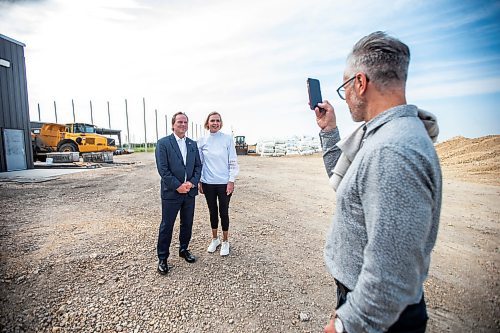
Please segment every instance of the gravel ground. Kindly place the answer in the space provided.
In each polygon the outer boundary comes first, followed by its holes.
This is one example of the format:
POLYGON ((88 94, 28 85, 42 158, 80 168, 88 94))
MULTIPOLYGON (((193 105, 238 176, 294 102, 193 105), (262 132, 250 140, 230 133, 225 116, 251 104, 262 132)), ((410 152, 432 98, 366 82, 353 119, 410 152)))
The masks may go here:
MULTIPOLYGON (((324 239, 335 206, 334 192, 328 187, 321 157, 267 158, 244 156, 240 158, 240 173, 231 203, 230 256, 225 257, 205 251, 211 239, 208 212, 203 195, 197 198, 191 250, 199 259, 192 265, 177 256, 178 223, 175 228, 169 263, 171 270, 166 277, 156 273, 156 239, 160 218, 159 179, 155 167, 153 153, 116 157, 117 165, 59 177, 50 181, 37 183, 0 182, 0 237, 0 332, 321 332, 335 303, 335 289, 332 277, 327 272, 322 259, 324 239)), ((499 187, 449 180, 445 183, 443 217, 426 290, 430 319, 428 332, 454 331, 474 328, 474 332, 499 332, 500 326, 498 273, 499 255, 498 230, 499 214, 498 205, 499 187)))

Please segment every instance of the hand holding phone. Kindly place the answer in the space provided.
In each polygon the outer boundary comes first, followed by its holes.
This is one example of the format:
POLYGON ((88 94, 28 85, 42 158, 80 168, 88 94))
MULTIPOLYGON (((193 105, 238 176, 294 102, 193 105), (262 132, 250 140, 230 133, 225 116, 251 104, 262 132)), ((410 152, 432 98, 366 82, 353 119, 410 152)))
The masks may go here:
POLYGON ((311 78, 308 78, 307 81, 309 100, 310 109, 313 110, 317 107, 319 102, 320 104, 323 100, 322 99, 319 80, 311 78))
POLYGON ((336 122, 336 117, 334 109, 332 105, 328 101, 324 101, 318 105, 318 109, 315 109, 316 121, 319 127, 324 131, 329 132, 337 127, 336 122))

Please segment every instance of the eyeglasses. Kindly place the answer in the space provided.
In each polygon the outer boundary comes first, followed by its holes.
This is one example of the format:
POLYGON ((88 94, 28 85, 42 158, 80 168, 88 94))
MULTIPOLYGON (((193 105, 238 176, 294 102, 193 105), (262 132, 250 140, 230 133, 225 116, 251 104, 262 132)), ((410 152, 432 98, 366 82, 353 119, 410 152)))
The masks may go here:
POLYGON ((345 86, 355 79, 356 77, 356 75, 346 81, 336 90, 339 96, 342 100, 344 100, 346 99, 345 90, 345 86))

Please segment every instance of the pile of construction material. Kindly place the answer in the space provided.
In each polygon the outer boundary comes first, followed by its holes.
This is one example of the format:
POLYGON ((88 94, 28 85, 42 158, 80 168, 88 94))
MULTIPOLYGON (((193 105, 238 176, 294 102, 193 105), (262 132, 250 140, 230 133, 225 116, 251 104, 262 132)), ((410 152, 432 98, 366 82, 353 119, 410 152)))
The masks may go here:
POLYGON ((279 157, 287 155, 310 155, 321 151, 319 139, 317 137, 305 136, 300 137, 297 135, 287 139, 279 138, 264 140, 258 140, 256 152, 262 156, 266 156, 279 157))
POLYGON ((58 163, 68 163, 79 162, 79 153, 77 152, 52 152, 46 154, 46 160, 45 160, 47 164, 58 163))
POLYGON ((96 152, 86 153, 82 154, 83 162, 98 163, 113 163, 113 152, 105 151, 101 151, 103 152, 96 152))

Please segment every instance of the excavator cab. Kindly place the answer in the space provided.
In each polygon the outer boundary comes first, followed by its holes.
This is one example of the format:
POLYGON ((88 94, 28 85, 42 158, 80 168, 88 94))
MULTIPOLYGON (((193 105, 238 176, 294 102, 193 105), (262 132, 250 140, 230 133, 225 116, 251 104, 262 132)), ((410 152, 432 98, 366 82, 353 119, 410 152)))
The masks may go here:
POLYGON ((245 141, 245 136, 235 136, 235 146, 237 155, 247 155, 248 153, 248 146, 246 142, 245 141))

